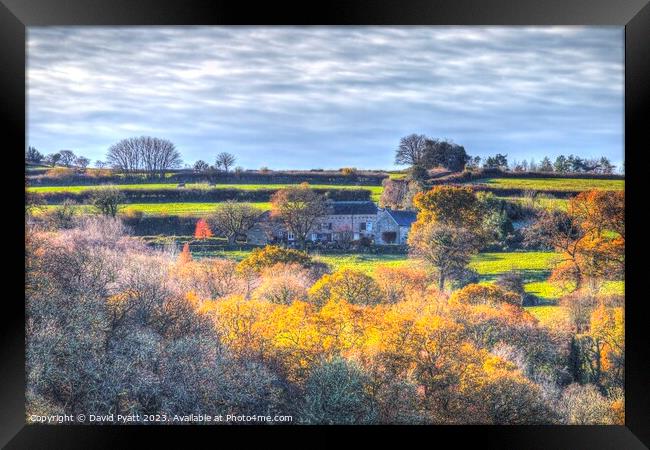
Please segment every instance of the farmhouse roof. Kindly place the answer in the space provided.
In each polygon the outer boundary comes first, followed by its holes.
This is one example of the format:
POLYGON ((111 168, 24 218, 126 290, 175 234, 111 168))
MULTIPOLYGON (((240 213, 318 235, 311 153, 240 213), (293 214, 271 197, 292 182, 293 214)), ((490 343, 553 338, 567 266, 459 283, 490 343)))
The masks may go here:
POLYGON ((371 215, 377 213, 378 209, 375 203, 371 201, 334 201, 329 203, 331 215, 371 215))
POLYGON ((417 215, 414 211, 402 210, 392 210, 387 208, 386 211, 395 221, 399 226, 410 227, 412 223, 416 221, 417 215))

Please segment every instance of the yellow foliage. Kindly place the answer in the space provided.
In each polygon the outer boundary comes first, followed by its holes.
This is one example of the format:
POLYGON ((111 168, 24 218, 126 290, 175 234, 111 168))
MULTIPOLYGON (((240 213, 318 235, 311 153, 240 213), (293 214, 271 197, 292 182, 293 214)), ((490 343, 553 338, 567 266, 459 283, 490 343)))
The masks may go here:
POLYGON ((455 292, 450 298, 450 304, 480 305, 482 304, 494 306, 500 306, 507 304, 521 306, 521 302, 519 296, 511 292, 508 292, 495 285, 470 284, 455 292))
POLYGON ((332 274, 326 274, 313 285, 309 291, 309 297, 311 302, 318 306, 322 306, 327 300, 342 301, 354 304, 366 304, 371 305, 376 304, 382 301, 383 297, 380 287, 374 279, 363 272, 348 268, 343 268, 332 274))

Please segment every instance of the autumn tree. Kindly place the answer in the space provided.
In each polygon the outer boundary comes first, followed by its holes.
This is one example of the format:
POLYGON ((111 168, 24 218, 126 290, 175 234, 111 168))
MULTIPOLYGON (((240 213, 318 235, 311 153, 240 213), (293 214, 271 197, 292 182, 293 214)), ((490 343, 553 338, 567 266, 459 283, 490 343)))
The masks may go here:
POLYGON ((245 258, 239 264, 239 270, 252 270, 256 272, 260 272, 275 265, 280 263, 285 264, 297 264, 308 269, 314 263, 306 252, 297 250, 284 248, 277 246, 268 245, 263 248, 256 248, 245 258))
POLYGON ((215 163, 216 167, 221 168, 226 172, 228 172, 230 167, 232 167, 235 163, 236 159, 234 155, 230 153, 226 152, 222 152, 217 155, 215 163))
POLYGON ((565 282, 571 284, 573 289, 578 290, 582 288, 584 282, 588 281, 593 288, 600 279, 615 278, 622 276, 624 261, 625 235, 624 208, 624 193, 595 190, 581 193, 570 201, 567 212, 555 210, 541 212, 536 222, 525 231, 526 240, 530 242, 538 242, 562 252, 564 260, 553 271, 551 279, 557 282, 565 282))
POLYGON ((382 292, 385 299, 388 303, 396 303, 407 299, 413 296, 423 295, 430 280, 429 274, 423 269, 415 267, 398 267, 384 266, 380 265, 375 268, 374 277, 382 292))
POLYGON ((414 197, 413 202, 418 211, 417 221, 413 224, 413 229, 430 222, 453 227, 464 228, 470 231, 479 231, 481 227, 483 218, 483 211, 479 199, 471 188, 440 185, 434 187, 428 191, 418 194, 414 197))
POLYGON ((183 247, 178 259, 179 263, 183 264, 192 261, 192 257, 191 252, 189 247, 189 243, 186 242, 183 246, 183 247))
POLYGON ((311 287, 309 291, 309 295, 310 301, 318 306, 324 305, 328 300, 343 301, 353 304, 364 304, 371 305, 379 303, 384 299, 380 287, 373 278, 360 271, 348 268, 343 268, 330 275, 326 274, 311 287))
POLYGON ((230 245, 234 244, 237 238, 243 235, 254 226, 261 213, 259 209, 247 204, 243 204, 230 200, 219 204, 215 210, 208 218, 210 224, 227 238, 230 245))
POLYGON ((282 304, 290 304, 295 300, 306 300, 309 288, 312 282, 308 271, 298 264, 278 264, 262 270, 260 284, 252 294, 254 298, 264 299, 273 303, 282 304))
POLYGON ((212 230, 205 219, 201 218, 197 221, 195 228, 194 237, 197 239, 206 239, 213 236, 212 230))
POLYGON ((394 180, 387 178, 382 181, 383 188, 378 205, 383 208, 398 209, 403 209, 404 202, 406 197, 408 186, 406 181, 402 180, 394 180))
POLYGON ((328 207, 324 197, 308 187, 308 185, 302 185, 298 187, 291 187, 278 190, 271 198, 271 215, 280 219, 288 230, 292 233, 303 249, 306 247, 307 236, 311 233, 318 219, 328 213, 328 207))
POLYGON ((483 244, 484 234, 483 224, 484 218, 484 211, 478 198, 471 189, 451 186, 437 186, 426 192, 418 194, 414 197, 414 203, 418 210, 417 220, 413 225, 409 234, 408 241, 411 253, 414 257, 422 259, 435 268, 438 274, 438 286, 440 290, 444 290, 446 280, 450 278, 457 279, 461 278, 469 263, 471 256, 477 252, 483 244))

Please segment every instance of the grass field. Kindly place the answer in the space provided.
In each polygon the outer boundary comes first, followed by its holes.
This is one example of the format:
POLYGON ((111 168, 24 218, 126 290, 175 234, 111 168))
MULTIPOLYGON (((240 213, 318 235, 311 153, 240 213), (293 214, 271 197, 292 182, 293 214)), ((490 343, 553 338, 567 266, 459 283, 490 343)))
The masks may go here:
POLYGON ((561 326, 566 326, 569 320, 567 311, 565 307, 554 305, 542 305, 538 306, 533 306, 525 307, 526 310, 539 320, 539 323, 544 326, 550 327, 561 326))
MULTIPOLYGON (((297 185, 293 184, 218 184, 214 186, 210 186, 205 183, 198 183, 194 184, 186 184, 185 189, 228 189, 249 190, 278 189, 297 185)), ((76 185, 78 186, 34 186, 26 188, 30 192, 38 193, 55 192, 60 192, 79 193, 101 188, 102 186, 76 185)), ((359 189, 370 190, 372 201, 378 201, 383 190, 382 186, 337 185, 325 185, 314 184, 309 187, 316 189, 359 189)), ((115 185, 120 189, 125 189, 144 190, 153 189, 174 190, 179 189, 175 183, 154 183, 150 184, 123 184, 115 185)))
POLYGON ((567 210, 569 199, 547 198, 537 196, 534 200, 524 197, 497 197, 499 198, 513 202, 519 203, 524 206, 531 207, 537 209, 547 209, 545 210, 557 209, 565 211, 567 210))
MULTIPOLYGON (((551 285, 545 282, 559 255, 553 252, 505 252, 501 253, 482 253, 475 256, 469 266, 479 273, 481 282, 493 282, 499 274, 512 270, 518 270, 523 274, 527 289, 531 292, 542 294, 546 298, 552 298, 551 294, 556 294, 550 291, 551 285)), ((367 254, 339 254, 335 255, 313 254, 313 258, 327 263, 335 270, 346 267, 355 268, 371 275, 378 265, 399 266, 417 263, 404 255, 387 254, 383 255, 367 254)), ((247 251, 218 251, 196 256, 224 257, 242 260, 249 252, 247 251)))
MULTIPOLYGON (((126 204, 122 205, 118 214, 121 215, 128 215, 134 211, 142 211, 145 216, 162 216, 167 215, 171 216, 175 215, 182 216, 202 216, 212 213, 219 203, 140 203, 126 204)), ((268 210, 272 207, 269 202, 251 202, 246 203, 261 210, 268 210)), ((92 207, 88 205, 76 205, 73 207, 81 213, 88 213, 92 211, 92 207)), ((59 205, 45 205, 44 210, 59 208, 59 205)))
POLYGON ((571 191, 582 191, 594 189, 617 190, 623 190, 625 186, 625 180, 587 179, 555 178, 488 178, 474 181, 471 184, 485 184, 493 187, 507 189, 517 189, 541 191, 548 190, 571 191))

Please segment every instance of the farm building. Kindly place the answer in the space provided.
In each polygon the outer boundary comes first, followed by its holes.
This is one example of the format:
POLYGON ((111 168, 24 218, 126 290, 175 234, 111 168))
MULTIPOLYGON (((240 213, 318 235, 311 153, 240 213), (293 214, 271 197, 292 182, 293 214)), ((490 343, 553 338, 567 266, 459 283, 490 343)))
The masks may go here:
MULTIPOLYGON (((342 201, 338 202, 329 202, 329 213, 318 220, 310 234, 309 239, 314 242, 321 242, 326 243, 357 240, 366 238, 380 245, 395 244, 404 244, 411 225, 415 219, 415 213, 406 211, 381 210, 371 201, 342 201)), ((284 226, 281 221, 273 217, 268 210, 260 215, 258 222, 247 232, 247 239, 249 243, 257 245, 294 241, 295 237, 284 226)))
POLYGON ((415 222, 417 214, 413 211, 394 210, 388 209, 383 209, 378 212, 377 216, 375 236, 375 243, 379 245, 397 244, 402 245, 406 244, 408 233, 413 222, 415 222))

